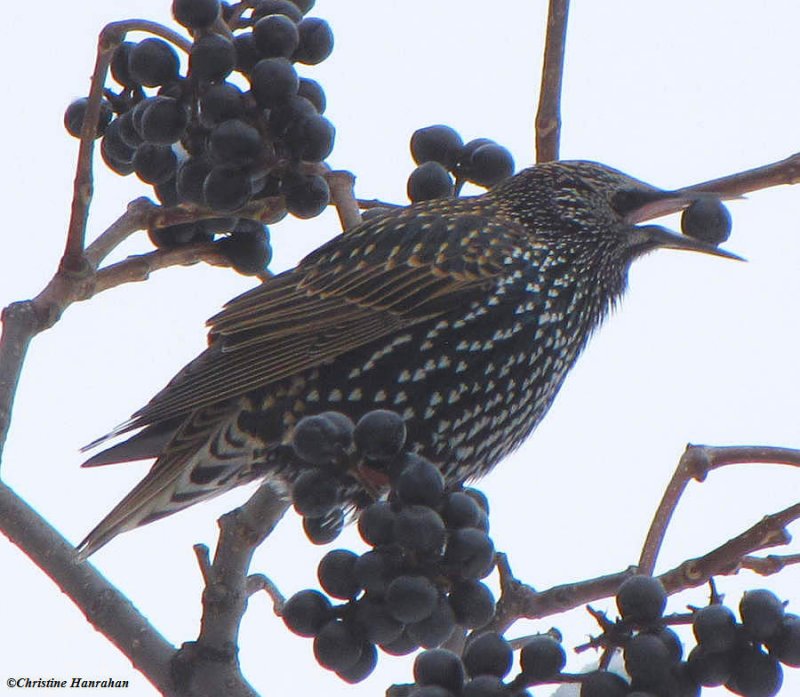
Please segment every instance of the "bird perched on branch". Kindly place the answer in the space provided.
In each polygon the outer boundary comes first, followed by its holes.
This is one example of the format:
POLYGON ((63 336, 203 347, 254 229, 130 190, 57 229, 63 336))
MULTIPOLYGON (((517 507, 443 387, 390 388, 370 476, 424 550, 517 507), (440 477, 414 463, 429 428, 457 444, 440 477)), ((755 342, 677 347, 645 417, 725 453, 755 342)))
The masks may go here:
POLYGON ((409 447, 439 465, 449 485, 484 475, 527 437, 545 414, 590 336, 624 292, 631 262, 661 247, 739 258, 714 246, 655 225, 636 225, 660 212, 677 210, 703 195, 658 189, 601 164, 582 161, 544 163, 520 172, 480 196, 422 202, 372 219, 324 244, 294 267, 229 302, 210 322, 210 345, 130 420, 90 446, 137 429, 137 434, 87 460, 86 467, 157 457, 149 473, 79 545, 84 558, 118 534, 260 477, 292 479, 293 465, 286 455, 294 424, 302 417, 332 409, 356 419, 376 407, 400 412, 406 422, 409 447))

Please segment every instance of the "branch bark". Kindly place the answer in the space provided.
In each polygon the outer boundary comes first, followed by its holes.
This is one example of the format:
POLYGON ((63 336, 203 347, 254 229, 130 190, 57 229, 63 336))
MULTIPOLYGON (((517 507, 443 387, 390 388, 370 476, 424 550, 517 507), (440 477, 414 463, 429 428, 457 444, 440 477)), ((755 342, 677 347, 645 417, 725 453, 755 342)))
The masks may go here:
POLYGON ((689 482, 694 479, 702 483, 711 471, 728 465, 762 463, 781 464, 800 467, 800 450, 763 446, 737 446, 719 447, 688 444, 665 491, 643 544, 638 567, 643 574, 652 574, 660 550, 670 521, 689 482))
POLYGON ((569 4, 569 0, 550 0, 548 15, 546 38, 541 80, 539 104, 535 122, 536 140, 536 162, 540 163, 559 159, 560 147, 561 117, 560 110, 569 4))
POLYGON ((8 486, 0 482, 0 529, 7 538, 27 555, 70 599, 83 613, 90 624, 107 637, 163 695, 178 697, 171 679, 170 664, 176 650, 148 621, 123 594, 110 583, 89 562, 75 563, 74 547, 58 533, 55 529, 8 486))
POLYGON ((241 675, 238 660, 238 631, 254 586, 248 572, 255 550, 273 530, 288 508, 288 498, 270 482, 265 482, 244 505, 222 516, 219 521, 220 534, 213 562, 206 566, 207 558, 201 554, 203 577, 206 583, 202 598, 203 608, 200 633, 196 641, 185 643, 174 660, 180 688, 195 697, 216 697, 223 694, 233 697, 255 697, 256 693, 241 675))

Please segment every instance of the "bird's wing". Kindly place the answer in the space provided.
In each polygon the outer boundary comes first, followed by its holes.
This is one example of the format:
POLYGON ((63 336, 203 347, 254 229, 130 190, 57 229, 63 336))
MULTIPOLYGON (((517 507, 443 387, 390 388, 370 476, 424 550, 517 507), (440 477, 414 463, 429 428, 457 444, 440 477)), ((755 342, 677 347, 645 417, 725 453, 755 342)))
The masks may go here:
MULTIPOLYGON (((218 426, 219 420, 229 416, 235 408, 235 403, 225 402, 195 411, 182 421, 174 432, 148 474, 116 505, 76 548, 78 561, 84 560, 120 533, 176 512, 199 501, 220 494, 238 483, 232 480, 228 486, 196 480, 197 466, 186 467, 203 449, 218 426)), ((241 466, 241 462, 230 462, 215 469, 229 469, 232 473, 241 466)))
POLYGON ((370 221, 320 247, 295 268, 230 301, 221 312, 209 321, 211 346, 184 369, 168 385, 114 434, 162 421, 234 397, 335 359, 338 355, 363 347, 378 339, 457 308, 463 308, 486 292, 499 275, 510 271, 509 266, 524 263, 519 253, 522 228, 515 223, 473 214, 438 214, 434 209, 410 207, 402 213, 370 221))

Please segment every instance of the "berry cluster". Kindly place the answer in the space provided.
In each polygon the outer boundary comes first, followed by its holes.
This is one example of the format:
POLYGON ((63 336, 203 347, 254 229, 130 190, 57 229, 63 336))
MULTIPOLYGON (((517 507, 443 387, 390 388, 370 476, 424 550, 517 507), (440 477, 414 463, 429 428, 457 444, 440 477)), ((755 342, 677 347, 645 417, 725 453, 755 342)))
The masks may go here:
MULTIPOLYGON (((219 248, 242 273, 255 273, 267 267, 271 254, 267 229, 235 215, 251 201, 282 195, 288 212, 303 219, 317 216, 329 202, 330 193, 320 165, 333 148, 335 128, 323 115, 326 105, 324 92, 316 81, 299 77, 294 64, 318 65, 333 49, 333 35, 323 19, 303 16, 313 5, 313 0, 256 0, 243 14, 218 0, 173 0, 173 16, 193 35, 186 72, 182 75, 180 58, 173 45, 158 37, 120 44, 114 53, 110 72, 119 89, 106 89, 98 129, 103 160, 118 175, 134 174, 154 187, 157 198, 166 206, 199 206, 220 216, 151 231, 151 241, 160 248, 211 240, 222 234, 219 248)), ((79 137, 88 101, 81 98, 66 108, 65 125, 71 134, 79 137)))
POLYGON ((410 142, 411 154, 418 167, 408 176, 407 193, 411 202, 450 197, 459 193, 464 183, 469 182, 488 188, 512 175, 514 170, 514 160, 509 151, 493 141, 485 138, 477 138, 464 144, 460 135, 451 127, 444 125, 433 125, 415 131, 410 142))
POLYGON ((316 521, 341 521, 342 487, 347 486, 348 477, 356 477, 379 495, 381 489, 389 488, 388 498, 374 501, 362 509, 357 521, 360 535, 373 548, 360 556, 343 548, 326 553, 318 567, 318 579, 327 596, 315 590, 303 590, 291 597, 284 606, 283 617, 288 628, 301 636, 314 637, 314 653, 319 663, 352 683, 364 679, 377 663, 376 645, 391 655, 404 655, 421 647, 439 647, 457 627, 474 628, 485 625, 494 615, 494 596, 482 580, 494 567, 494 546, 488 535, 488 503, 481 493, 472 489, 448 491, 437 467, 421 456, 403 451, 406 435, 402 418, 394 412, 378 410, 367 413, 354 427, 344 415, 330 411, 298 421, 293 444, 296 455, 309 465, 293 483, 294 506, 305 518, 304 525, 314 542, 318 531, 332 528, 316 521), (345 601, 335 606, 329 598, 345 601))
POLYGON ((755 590, 745 593, 739 607, 741 619, 739 624, 730 609, 718 602, 694 611, 691 620, 697 644, 684 662, 682 643, 663 616, 667 595, 659 580, 648 576, 634 576, 627 580, 618 590, 617 603, 621 618, 617 623, 607 623, 602 639, 605 645, 622 647, 625 667, 631 683, 613 673, 598 671, 583 676, 580 697, 696 697, 703 687, 724 686, 730 691, 743 697, 775 697, 782 684, 782 664, 800 667, 800 617, 785 613, 784 604, 769 590, 755 590))
POLYGON ((532 685, 553 682, 567 663, 565 652, 559 641, 549 635, 532 636, 523 646, 519 656, 520 672, 511 680, 505 679, 513 666, 513 649, 508 641, 495 632, 484 632, 470 636, 461 657, 445 649, 433 649, 422 652, 416 658, 414 665, 414 676, 415 684, 408 697, 511 697, 528 694, 526 688, 532 685))
POLYGON ((782 682, 782 665, 800 667, 800 616, 785 612, 784 604, 770 590, 759 589, 745 592, 739 604, 740 623, 730 609, 720 604, 713 604, 696 611, 693 620, 693 631, 698 643, 688 657, 689 673, 703 686, 725 685, 732 692, 749 697, 770 697, 778 693, 782 682))

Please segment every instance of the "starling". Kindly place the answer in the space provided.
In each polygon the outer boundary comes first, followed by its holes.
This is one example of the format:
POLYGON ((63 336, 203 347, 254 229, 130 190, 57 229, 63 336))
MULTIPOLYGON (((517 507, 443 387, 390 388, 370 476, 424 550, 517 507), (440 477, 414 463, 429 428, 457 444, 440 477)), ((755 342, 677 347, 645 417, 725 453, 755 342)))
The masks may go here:
POLYGON ((209 346, 128 421, 87 448, 131 430, 138 433, 87 460, 85 467, 157 457, 149 473, 82 542, 78 551, 84 559, 118 534, 263 476, 290 483, 298 468, 287 454, 294 424, 302 417, 334 409, 356 420, 372 409, 396 410, 406 421, 409 448, 436 463, 451 486, 485 474, 529 435, 544 416, 589 337, 624 293, 630 262, 657 248, 673 248, 739 258, 710 244, 655 225, 635 225, 656 213, 680 209, 703 195, 658 189, 601 164, 581 160, 540 164, 512 176, 480 196, 428 201, 392 210, 332 239, 285 272, 232 300, 210 322, 209 346))

